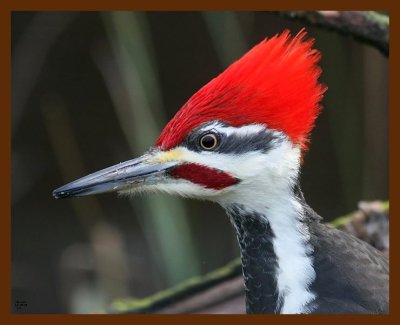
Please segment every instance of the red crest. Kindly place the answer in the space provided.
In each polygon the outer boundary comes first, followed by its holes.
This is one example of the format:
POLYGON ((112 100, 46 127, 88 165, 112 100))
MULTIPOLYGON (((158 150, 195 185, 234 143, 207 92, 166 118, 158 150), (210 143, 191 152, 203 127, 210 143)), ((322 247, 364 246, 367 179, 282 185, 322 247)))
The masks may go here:
POLYGON ((314 39, 306 39, 307 35, 305 31, 301 31, 293 38, 287 30, 281 34, 262 41, 210 82, 203 87, 189 99, 166 126, 155 144, 164 150, 176 147, 195 128, 207 121, 219 120, 230 126, 239 126, 255 123, 263 124, 272 129, 282 131, 290 138, 292 142, 301 146, 303 150, 307 149, 310 132, 321 107, 320 103, 326 88, 318 81, 321 71, 319 66, 320 54, 313 46, 314 39))

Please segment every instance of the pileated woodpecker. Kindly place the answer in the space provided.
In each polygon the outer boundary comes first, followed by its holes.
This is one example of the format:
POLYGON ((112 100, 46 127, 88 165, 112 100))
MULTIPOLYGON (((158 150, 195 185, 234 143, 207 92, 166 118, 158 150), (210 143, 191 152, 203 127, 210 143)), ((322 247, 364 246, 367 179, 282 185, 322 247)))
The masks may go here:
POLYGON ((182 196, 210 200, 224 207, 235 229, 240 247, 248 313, 280 313, 284 314, 309 313, 388 313, 388 259, 374 248, 352 236, 323 224, 320 217, 307 205, 299 186, 299 175, 302 157, 308 147, 309 135, 321 107, 320 103, 326 88, 318 81, 321 71, 318 65, 320 54, 313 46, 313 41, 302 31, 293 37, 286 31, 281 34, 264 40, 193 95, 166 126, 153 147, 141 157, 101 170, 56 189, 52 194, 57 198, 61 198, 115 191, 126 194, 161 191, 182 196))

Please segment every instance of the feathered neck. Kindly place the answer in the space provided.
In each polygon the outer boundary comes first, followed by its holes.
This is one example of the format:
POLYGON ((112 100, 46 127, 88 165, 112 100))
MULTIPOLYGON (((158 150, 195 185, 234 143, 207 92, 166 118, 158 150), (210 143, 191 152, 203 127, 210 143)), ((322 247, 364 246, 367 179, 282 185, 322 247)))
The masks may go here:
POLYGON ((265 209, 259 209, 239 204, 233 204, 225 208, 235 228, 241 251, 242 265, 246 291, 246 307, 248 313, 282 313, 286 314, 307 313, 312 312, 315 295, 310 289, 311 285, 315 278, 315 273, 312 256, 313 248, 310 243, 310 233, 308 227, 309 220, 305 220, 303 208, 304 199, 299 188, 295 186, 288 197, 277 201, 275 205, 266 206, 265 209))

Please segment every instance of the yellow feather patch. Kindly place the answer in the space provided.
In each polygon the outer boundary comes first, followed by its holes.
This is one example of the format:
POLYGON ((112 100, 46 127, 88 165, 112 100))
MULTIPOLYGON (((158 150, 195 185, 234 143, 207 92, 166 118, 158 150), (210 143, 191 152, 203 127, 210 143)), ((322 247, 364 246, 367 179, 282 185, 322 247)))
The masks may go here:
POLYGON ((154 156, 154 157, 150 159, 150 162, 155 163, 163 163, 173 161, 179 161, 183 160, 184 154, 183 150, 180 148, 177 148, 166 151, 161 151, 154 156))

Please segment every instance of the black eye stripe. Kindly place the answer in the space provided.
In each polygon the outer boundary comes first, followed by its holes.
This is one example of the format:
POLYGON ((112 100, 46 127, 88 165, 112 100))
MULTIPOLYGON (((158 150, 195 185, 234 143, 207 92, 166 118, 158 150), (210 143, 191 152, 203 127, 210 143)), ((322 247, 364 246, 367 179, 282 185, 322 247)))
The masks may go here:
POLYGON ((272 140, 279 140, 280 138, 271 131, 266 130, 264 131, 260 131, 256 133, 244 135, 231 134, 231 135, 224 137, 223 141, 221 141, 221 144, 217 151, 221 153, 229 153, 240 154, 248 152, 255 151, 267 152, 273 147, 273 143, 277 143, 272 140))
POLYGON ((242 134, 233 132, 228 135, 221 129, 220 133, 217 128, 211 129, 208 131, 204 131, 205 124, 187 137, 182 144, 190 150, 197 152, 206 151, 211 151, 220 153, 235 154, 242 154, 247 152, 256 151, 267 152, 276 144, 282 141, 285 138, 278 133, 267 129, 258 132, 247 134, 242 134), (218 137, 218 143, 216 147, 210 150, 201 146, 200 141, 201 138, 210 133, 215 133, 218 137))

